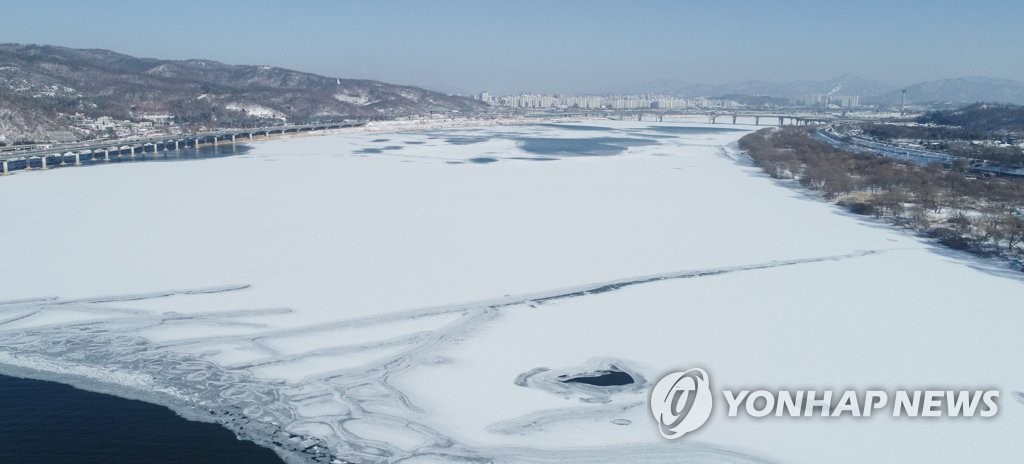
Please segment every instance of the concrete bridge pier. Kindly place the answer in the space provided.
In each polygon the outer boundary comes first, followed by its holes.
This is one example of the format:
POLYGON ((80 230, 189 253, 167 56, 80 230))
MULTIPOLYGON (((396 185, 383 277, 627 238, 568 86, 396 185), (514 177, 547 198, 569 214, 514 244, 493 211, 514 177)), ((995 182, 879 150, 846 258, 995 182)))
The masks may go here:
POLYGON ((236 136, 237 135, 233 134, 231 136, 231 143, 234 144, 236 140, 236 136))
POLYGON ((213 145, 216 147, 218 144, 218 138, 217 136, 213 136, 213 145))
POLYGON ((175 140, 174 146, 174 150, 177 151, 179 150, 179 141, 177 140, 175 140))
POLYGON ((135 152, 135 148, 136 147, 132 146, 130 148, 130 158, 133 159, 134 159, 135 152))
POLYGON ((249 140, 253 140, 253 134, 251 131, 248 135, 249 140))
POLYGON ((735 115, 732 115, 732 124, 735 125, 737 120, 737 115, 733 114, 735 115))
POLYGON ((778 123, 779 127, 782 127, 784 124, 784 118, 780 116, 779 118, 778 116, 778 123))
POLYGON ((80 155, 80 153, 75 153, 74 157, 75 161, 74 165, 77 166, 81 166, 80 155))
POLYGON ((47 157, 48 156, 45 155, 41 156, 41 169, 44 170, 48 169, 47 164, 47 157))
POLYGON ((109 149, 105 149, 104 152, 104 156, 103 160, 106 162, 109 162, 110 160, 109 153, 109 149))
POLYGON ((759 122, 760 116, 755 116, 755 126, 759 125, 759 122))
POLYGON ((9 173, 8 166, 8 161, 4 160, 3 162, 2 160, 2 166, 0 166, 0 175, 6 175, 9 173))
POLYGON ((200 141, 197 137, 194 142, 194 148, 198 149, 200 144, 200 141))

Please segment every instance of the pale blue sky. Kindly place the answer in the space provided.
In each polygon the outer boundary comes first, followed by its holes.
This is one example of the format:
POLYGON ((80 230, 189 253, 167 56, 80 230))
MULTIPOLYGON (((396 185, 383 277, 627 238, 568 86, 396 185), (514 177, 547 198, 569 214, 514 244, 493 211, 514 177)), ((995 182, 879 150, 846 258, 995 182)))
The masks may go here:
POLYGON ((267 64, 334 76, 375 79, 423 86, 449 92, 581 92, 618 90, 658 79, 677 79, 689 82, 720 83, 755 79, 775 82, 824 79, 848 73, 899 85, 925 80, 981 74, 1024 81, 1024 2, 1016 1, 728 1, 443 1, 248 1, 82 1, 6 0, 0 6, 0 42, 38 43, 87 48, 103 48, 138 56, 175 59, 206 58, 237 64, 267 64))

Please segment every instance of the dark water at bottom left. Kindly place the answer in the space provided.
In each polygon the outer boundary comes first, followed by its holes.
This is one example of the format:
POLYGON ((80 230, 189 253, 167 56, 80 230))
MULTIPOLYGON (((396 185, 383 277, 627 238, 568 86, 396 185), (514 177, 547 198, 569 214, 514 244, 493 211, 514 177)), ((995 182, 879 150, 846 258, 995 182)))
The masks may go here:
POLYGON ((270 450, 247 441, 240 441, 228 430, 216 424, 191 421, 182 418, 167 408, 149 403, 81 390, 58 383, 0 376, 0 464, 100 464, 204 464, 209 463, 282 464, 281 459, 270 450))

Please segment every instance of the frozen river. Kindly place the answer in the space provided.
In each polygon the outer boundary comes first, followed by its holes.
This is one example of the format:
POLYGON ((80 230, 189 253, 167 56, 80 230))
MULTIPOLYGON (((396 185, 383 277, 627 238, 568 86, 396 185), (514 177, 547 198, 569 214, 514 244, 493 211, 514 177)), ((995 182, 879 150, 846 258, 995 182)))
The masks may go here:
POLYGON ((362 462, 546 462, 553 458, 586 462, 1018 462, 1024 454, 1024 406, 1013 397, 1024 388, 1020 359, 1024 290, 1020 277, 854 216, 777 184, 743 163, 733 146, 750 128, 611 121, 295 138, 258 143, 239 156, 177 163, 138 163, 20 173, 0 179, 2 258, 0 269, 0 367, 0 372, 32 368, 38 377, 106 389, 170 406, 185 417, 216 421, 295 460, 305 457, 362 462), (730 418, 718 407, 706 426, 678 441, 663 440, 646 404, 652 384, 669 371, 704 366, 717 385, 783 389, 999 388, 1001 408, 996 418, 905 420, 882 416, 856 419, 730 418))

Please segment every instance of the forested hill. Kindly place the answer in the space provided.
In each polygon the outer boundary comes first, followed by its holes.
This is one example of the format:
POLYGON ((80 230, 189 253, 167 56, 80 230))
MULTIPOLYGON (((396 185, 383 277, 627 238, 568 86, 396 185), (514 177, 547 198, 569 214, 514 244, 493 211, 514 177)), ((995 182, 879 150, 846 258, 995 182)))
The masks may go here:
POLYGON ((995 104, 979 103, 952 110, 931 111, 918 118, 919 123, 961 127, 972 133, 1024 133, 1024 106, 1004 104, 995 104))
POLYGON ((395 85, 377 81, 322 76, 269 66, 229 65, 214 61, 198 59, 179 61, 132 57, 106 50, 76 49, 52 46, 0 44, 0 134, 11 139, 42 130, 61 130, 66 124, 58 115, 80 113, 90 117, 111 116, 120 119, 131 119, 142 113, 174 115, 178 122, 187 124, 253 118, 282 119, 299 122, 313 118, 389 116, 434 111, 468 112, 482 108, 481 102, 409 86, 395 85))

